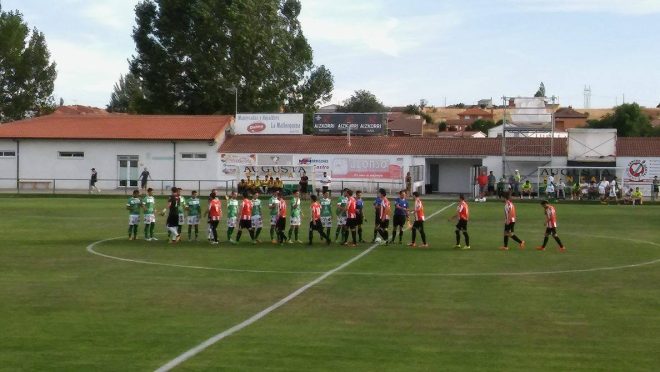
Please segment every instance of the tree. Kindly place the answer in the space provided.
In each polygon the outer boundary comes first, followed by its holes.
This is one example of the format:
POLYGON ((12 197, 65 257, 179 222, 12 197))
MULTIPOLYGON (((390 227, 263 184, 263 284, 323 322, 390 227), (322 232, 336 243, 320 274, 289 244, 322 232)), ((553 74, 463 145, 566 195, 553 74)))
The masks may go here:
POLYGON ((44 35, 35 28, 31 32, 24 21, 21 13, 16 11, 4 12, 0 6, 0 122, 18 120, 51 112, 54 108, 54 100, 52 96, 56 74, 56 63, 50 63, 50 54, 47 47, 44 35))
POLYGON ((534 97, 545 97, 546 93, 545 87, 543 82, 541 82, 538 90, 537 91, 534 95, 534 97))
POLYGON ((380 100, 379 101, 375 95, 366 90, 357 90, 349 99, 345 100, 339 111, 341 112, 370 113, 383 112, 387 110, 380 100))
POLYGON ((489 120, 478 119, 470 125, 467 128, 468 131, 480 131, 486 134, 488 134, 489 129, 490 129, 496 126, 496 125, 493 121, 489 120))
POLYGON ((287 112, 300 112, 304 113, 304 133, 309 134, 313 133, 313 115, 322 103, 330 100, 332 96, 331 92, 334 88, 334 80, 330 71, 324 66, 320 66, 312 71, 302 82, 291 90, 287 98, 287 103, 284 109, 287 112))
POLYGON ((418 106, 414 104, 409 104, 411 105, 408 105, 404 108, 403 113, 411 115, 417 115, 423 118, 427 123, 432 124, 434 121, 432 116, 424 111, 422 105, 418 106))
POLYGON ((136 7, 136 26, 133 33, 137 53, 130 62, 130 71, 142 82, 143 104, 138 106, 139 113, 196 114, 234 113, 234 87, 238 93, 238 110, 248 112, 276 112, 288 106, 298 108, 303 103, 305 111, 312 110, 310 103, 327 100, 332 89, 332 74, 324 67, 314 68, 311 48, 303 34, 298 17, 302 8, 299 0, 143 0, 136 7))
POLYGON ((141 83, 136 76, 129 72, 127 75, 121 75, 118 83, 115 83, 114 90, 111 96, 110 103, 106 106, 107 111, 134 114, 140 111, 140 106, 144 104, 144 92, 143 94, 141 83))
POLYGON ((443 121, 438 124, 438 131, 441 132, 446 131, 447 129, 447 123, 444 121, 443 121))
POLYGON ((636 103, 618 105, 613 114, 608 114, 599 120, 589 120, 587 123, 589 128, 613 128, 617 129, 617 135, 621 137, 637 137, 652 136, 656 133, 652 127, 648 115, 643 112, 640 106, 636 103))

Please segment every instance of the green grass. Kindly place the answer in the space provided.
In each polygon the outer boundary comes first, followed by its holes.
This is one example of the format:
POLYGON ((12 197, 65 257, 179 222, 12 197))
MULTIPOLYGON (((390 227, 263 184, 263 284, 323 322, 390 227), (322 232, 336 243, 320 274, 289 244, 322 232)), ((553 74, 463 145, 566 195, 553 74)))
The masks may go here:
MULTIPOLYGON (((447 221, 453 207, 425 222, 431 248, 413 250, 402 245, 382 246, 249 327, 207 349, 180 366, 179 370, 330 371, 458 370, 555 371, 653 371, 660 363, 660 263, 613 270, 534 275, 482 275, 576 270, 633 265, 660 259, 660 206, 632 207, 558 203, 559 233, 569 252, 560 255, 551 239, 546 252, 535 252, 544 232, 542 207, 536 203, 518 203, 517 234, 528 242, 527 250, 498 251, 502 238, 502 203, 471 203, 471 251, 453 251, 453 224, 447 221)), ((362 252, 368 245, 354 249, 318 243, 311 248, 301 245, 248 244, 211 246, 205 242, 168 245, 164 242, 125 241, 127 215, 124 198, 3 197, 3 240, 0 255, 0 370, 133 371, 153 370, 188 349, 259 312, 305 284, 362 252), (116 261, 89 254, 85 249, 91 242, 114 237, 122 238, 97 245, 95 250, 108 255, 168 264, 199 266, 217 269, 268 270, 275 274, 192 269, 116 261)), ((448 201, 426 201, 427 216, 447 205, 448 201)), ((371 241, 371 213, 364 234, 371 241)), ((161 217, 156 230, 164 233, 161 217)))

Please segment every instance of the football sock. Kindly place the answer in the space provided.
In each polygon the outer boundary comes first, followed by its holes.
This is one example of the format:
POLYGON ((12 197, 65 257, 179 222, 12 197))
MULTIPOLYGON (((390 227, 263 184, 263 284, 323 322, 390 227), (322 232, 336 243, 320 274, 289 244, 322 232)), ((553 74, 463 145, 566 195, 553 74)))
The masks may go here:
POLYGON ((152 222, 150 225, 150 237, 153 238, 154 236, 155 223, 152 222))
POLYGON ((335 235, 335 241, 337 241, 338 240, 341 229, 340 225, 339 227, 338 225, 335 235))
POLYGON ((348 241, 349 231, 347 228, 344 228, 342 232, 342 243, 346 243, 348 241))
POLYGON ((397 228, 393 229, 392 234, 392 242, 394 242, 396 238, 397 233, 396 229, 397 228))
POLYGON ((254 231, 250 229, 248 230, 251 240, 254 240, 255 238, 254 231))
POLYGON ((505 235, 504 238, 504 247, 507 247, 508 245, 509 240, 509 236, 507 235, 505 235))
POLYGON ((331 233, 331 228, 327 227, 329 228, 326 228, 326 232, 325 234, 328 239, 330 239, 331 233))
POLYGON ((231 240, 231 239, 233 232, 234 228, 233 227, 229 227, 227 231, 227 240, 231 240))
POLYGON ((361 226, 359 226, 357 230, 357 234, 358 234, 359 241, 363 241, 363 231, 361 226))
POLYGON ((271 225, 270 232, 270 236, 271 240, 274 240, 275 233, 275 229, 274 226, 271 225))
POLYGON ((559 244, 560 247, 563 247, 562 243, 558 236, 554 236, 555 241, 559 244))
POLYGON ((353 244, 356 244, 357 242, 356 238, 357 233, 355 229, 352 229, 351 232, 352 240, 353 244))
POLYGON ((544 239, 542 246, 544 248, 546 247, 548 240, 548 236, 545 236, 544 239))
POLYGON ((192 225, 188 225, 188 237, 189 241, 191 239, 192 231, 192 225))
MULTIPOLYGON (((313 239, 313 229, 310 228, 309 231, 308 236, 308 240, 310 244, 312 243, 313 239)), ((322 235, 322 232, 321 233, 322 235)))
POLYGON ((294 228, 294 235, 296 242, 299 238, 299 228, 300 227, 296 226, 294 228))
POLYGON ((400 244, 402 242, 403 232, 403 228, 401 227, 399 231, 399 240, 400 244))
POLYGON ((133 225, 129 225, 128 228, 128 233, 129 239, 132 235, 132 231, 133 225))
POLYGON ((293 229, 293 227, 290 227, 288 231, 288 240, 291 240, 293 229))
POLYGON ((236 238, 236 242, 239 242, 242 235, 242 229, 239 229, 237 232, 236 238))
POLYGON ((255 234, 255 239, 258 239, 260 234, 262 230, 262 228, 257 228, 255 234))
POLYGON ((416 229, 413 229, 412 232, 412 243, 414 244, 416 240, 416 229))
POLYGON ((145 224, 144 229, 144 235, 145 239, 148 239, 149 237, 149 229, 151 224, 145 224))
POLYGON ((465 240, 465 242, 466 246, 470 246, 469 240, 469 236, 467 232, 468 231, 464 231, 463 233, 465 240))
POLYGON ((197 240, 197 238, 199 234, 199 227, 198 225, 194 225, 195 240, 196 238, 197 240))
POLYGON ((520 239, 515 235, 514 234, 511 238, 515 241, 520 244, 521 242, 522 244, 522 240, 520 239))
POLYGON ((455 230, 456 244, 456 245, 460 245, 460 234, 459 230, 455 230))
POLYGON ((423 228, 423 226, 420 230, 420 235, 422 239, 423 244, 426 244, 426 239, 425 232, 423 228))

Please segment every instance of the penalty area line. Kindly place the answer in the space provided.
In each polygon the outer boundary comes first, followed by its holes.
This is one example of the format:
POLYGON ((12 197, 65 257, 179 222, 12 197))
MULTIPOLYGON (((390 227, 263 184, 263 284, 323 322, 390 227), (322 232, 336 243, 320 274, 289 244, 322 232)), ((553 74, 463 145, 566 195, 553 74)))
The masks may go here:
MULTIPOLYGON (((332 275, 352 264, 373 251, 380 244, 374 244, 364 251, 333 269, 325 273, 308 283, 291 293, 277 302, 242 322, 233 326, 232 327, 217 334, 199 344, 176 357, 157 369, 156 372, 164 372, 169 371, 223 339, 253 324, 297 297, 312 287, 318 284, 332 275)), ((444 211, 456 203, 451 203, 429 216, 428 219, 444 211)))

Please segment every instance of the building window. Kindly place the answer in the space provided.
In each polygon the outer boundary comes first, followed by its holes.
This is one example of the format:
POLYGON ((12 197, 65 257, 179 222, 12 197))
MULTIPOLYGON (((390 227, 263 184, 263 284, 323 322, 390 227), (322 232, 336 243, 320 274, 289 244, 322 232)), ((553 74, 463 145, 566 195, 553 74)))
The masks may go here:
POLYGON ((413 182, 418 182, 423 181, 424 171, 424 167, 423 165, 420 165, 416 166, 410 166, 409 169, 412 179, 413 182))
POLYGON ((181 153, 181 159, 186 160, 206 160, 207 158, 207 154, 205 153, 181 153))
POLYGON ((60 158, 67 159, 84 159, 84 152, 74 151, 59 151, 58 153, 58 157, 60 158))
POLYGON ((14 151, 4 151, 0 150, 0 158, 12 158, 16 156, 16 152, 14 151))

